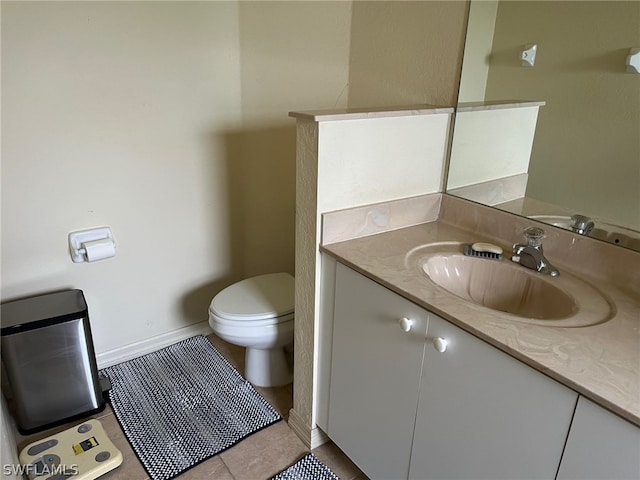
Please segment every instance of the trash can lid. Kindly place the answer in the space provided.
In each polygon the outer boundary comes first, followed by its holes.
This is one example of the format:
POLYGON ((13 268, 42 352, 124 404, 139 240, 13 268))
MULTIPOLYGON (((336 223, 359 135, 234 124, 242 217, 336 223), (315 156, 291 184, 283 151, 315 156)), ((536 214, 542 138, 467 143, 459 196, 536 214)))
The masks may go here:
POLYGON ((82 290, 75 289, 29 297, 0 304, 1 333, 3 336, 59 323, 88 315, 88 311, 82 290))

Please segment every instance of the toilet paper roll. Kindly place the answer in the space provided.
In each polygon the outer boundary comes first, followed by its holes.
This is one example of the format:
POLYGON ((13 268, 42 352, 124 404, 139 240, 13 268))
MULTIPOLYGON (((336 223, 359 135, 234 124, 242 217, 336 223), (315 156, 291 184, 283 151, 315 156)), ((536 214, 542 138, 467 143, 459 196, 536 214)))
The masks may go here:
POLYGON ((88 262, 92 262, 108 258, 115 256, 115 244, 112 238, 106 238, 98 240, 86 242, 82 244, 85 250, 85 254, 88 262))

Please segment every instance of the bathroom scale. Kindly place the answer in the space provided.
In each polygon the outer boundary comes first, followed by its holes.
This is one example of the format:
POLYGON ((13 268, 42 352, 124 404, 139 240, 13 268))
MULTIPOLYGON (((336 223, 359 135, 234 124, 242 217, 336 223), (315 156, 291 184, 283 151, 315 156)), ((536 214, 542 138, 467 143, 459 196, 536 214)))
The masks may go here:
POLYGON ((69 478, 76 480, 89 480, 94 479, 118 467, 123 461, 122 455, 107 436, 99 420, 92 419, 66 430, 28 445, 20 452, 19 459, 29 480, 44 480, 50 478, 60 479, 69 478))

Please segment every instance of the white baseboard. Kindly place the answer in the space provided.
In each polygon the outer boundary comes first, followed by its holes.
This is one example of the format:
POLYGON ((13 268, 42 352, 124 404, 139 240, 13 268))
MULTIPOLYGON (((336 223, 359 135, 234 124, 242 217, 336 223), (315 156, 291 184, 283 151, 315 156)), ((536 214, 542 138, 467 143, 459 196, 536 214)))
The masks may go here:
POLYGON ((329 441, 329 437, 321 430, 317 427, 313 428, 303 420, 294 409, 291 409, 289 413, 289 418, 288 423, 290 427, 309 449, 312 450, 329 441))
POLYGON ((207 321, 198 323, 153 337, 105 352, 96 355, 98 369, 100 369, 113 365, 150 353, 188 338, 198 335, 210 335, 212 331, 207 321))

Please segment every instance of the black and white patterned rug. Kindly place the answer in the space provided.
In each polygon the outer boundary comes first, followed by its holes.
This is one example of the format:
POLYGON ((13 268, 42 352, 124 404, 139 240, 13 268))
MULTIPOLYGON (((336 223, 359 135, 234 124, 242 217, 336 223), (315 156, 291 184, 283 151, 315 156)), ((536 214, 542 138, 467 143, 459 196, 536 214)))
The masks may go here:
POLYGON ((338 476, 333 472, 312 453, 308 453, 294 464, 271 478, 270 480, 340 480, 338 476))
POLYGON ((109 394, 113 410, 135 452, 153 480, 167 480, 229 448, 244 438, 282 419, 278 413, 253 387, 215 348, 204 336, 196 336, 147 355, 101 370, 113 383, 109 394))

